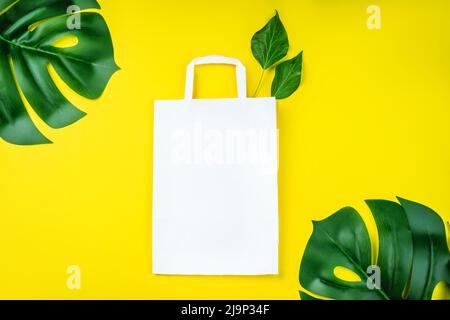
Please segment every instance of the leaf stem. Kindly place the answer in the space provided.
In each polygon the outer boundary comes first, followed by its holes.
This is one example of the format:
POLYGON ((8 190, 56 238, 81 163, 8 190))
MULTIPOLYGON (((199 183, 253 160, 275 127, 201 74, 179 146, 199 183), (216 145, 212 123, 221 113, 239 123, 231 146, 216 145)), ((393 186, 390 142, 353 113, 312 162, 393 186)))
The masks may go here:
POLYGON ((262 83, 265 73, 266 70, 264 68, 263 70, 260 78, 256 89, 253 95, 253 97, 256 97, 259 92, 259 91, 261 87, 262 83))

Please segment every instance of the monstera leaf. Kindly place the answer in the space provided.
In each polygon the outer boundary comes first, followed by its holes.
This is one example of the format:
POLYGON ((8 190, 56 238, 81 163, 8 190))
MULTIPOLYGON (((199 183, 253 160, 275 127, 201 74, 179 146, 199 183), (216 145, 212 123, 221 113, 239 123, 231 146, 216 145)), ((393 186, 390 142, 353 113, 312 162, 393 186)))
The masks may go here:
MULTIPOLYGON (((314 230, 305 250, 300 269, 299 279, 302 287, 310 293, 326 298, 350 300, 359 299, 398 299, 420 300, 431 299, 435 286, 443 280, 450 286, 450 255, 446 239, 445 226, 441 218, 431 209, 418 203, 399 198, 400 204, 383 200, 370 200, 366 201, 376 222, 379 238, 379 253, 376 265, 379 269, 381 282, 379 286, 367 285, 371 280, 367 272, 373 261, 369 234, 361 217, 352 207, 344 208, 323 221, 314 222, 314 230), (350 281, 339 278, 335 272, 338 267, 350 270, 359 277, 359 281, 350 281)), ((301 299, 318 299, 305 292, 301 292, 301 299)))
POLYGON ((272 96, 278 99, 284 99, 292 95, 298 88, 300 86, 303 60, 302 59, 303 54, 301 51, 297 56, 292 59, 283 62, 277 65, 273 82, 272 81, 271 94, 272 96))
POLYGON ((21 95, 27 100, 36 114, 48 125, 53 128, 61 128, 73 123, 82 118, 85 114, 68 101, 58 89, 49 72, 49 64, 64 82, 79 95, 92 99, 98 98, 104 90, 111 76, 118 68, 115 63, 112 43, 108 28, 103 18, 98 13, 82 11, 88 9, 99 9, 98 1, 90 0, 0 0, 0 136, 10 143, 22 145, 42 144, 51 142, 36 128, 27 111, 21 95), (57 46, 56 42, 68 37, 76 39, 75 45, 67 47, 57 46), (78 18, 79 26, 69 24, 71 18, 78 18))

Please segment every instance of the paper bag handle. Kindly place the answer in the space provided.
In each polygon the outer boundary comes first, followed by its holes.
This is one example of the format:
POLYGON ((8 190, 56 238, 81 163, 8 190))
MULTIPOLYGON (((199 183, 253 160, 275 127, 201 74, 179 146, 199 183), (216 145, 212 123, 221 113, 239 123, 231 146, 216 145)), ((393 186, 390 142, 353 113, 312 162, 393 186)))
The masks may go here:
POLYGON ((247 97, 246 78, 246 70, 243 64, 237 59, 227 57, 223 56, 213 55, 197 58, 191 61, 187 68, 186 80, 185 93, 185 100, 193 100, 194 71, 194 67, 197 65, 212 64, 227 64, 236 66, 236 70, 238 93, 238 97, 243 99, 247 97))

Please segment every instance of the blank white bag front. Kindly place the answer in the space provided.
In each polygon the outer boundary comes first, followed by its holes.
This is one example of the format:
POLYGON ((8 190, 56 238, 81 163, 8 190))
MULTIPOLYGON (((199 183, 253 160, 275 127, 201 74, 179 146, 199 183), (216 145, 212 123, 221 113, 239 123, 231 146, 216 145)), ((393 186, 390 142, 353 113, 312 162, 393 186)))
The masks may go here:
POLYGON ((219 56, 210 56, 194 60, 188 67, 185 100, 156 101, 154 112, 153 217, 153 274, 240 275, 278 274, 278 212, 276 102, 275 98, 246 98, 245 67, 237 60, 219 56), (235 99, 192 99, 194 65, 210 63, 236 65, 239 97, 235 99))

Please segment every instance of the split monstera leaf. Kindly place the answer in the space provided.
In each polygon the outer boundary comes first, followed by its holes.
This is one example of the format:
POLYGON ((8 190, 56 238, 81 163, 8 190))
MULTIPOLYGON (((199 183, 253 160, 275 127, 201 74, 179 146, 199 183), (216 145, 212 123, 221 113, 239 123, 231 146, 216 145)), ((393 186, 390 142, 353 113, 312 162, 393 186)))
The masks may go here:
MULTIPOLYGON (((310 293, 323 297, 341 300, 382 300, 386 299, 403 300, 428 300, 432 298, 433 291, 437 284, 443 281, 450 286, 450 255, 443 221, 433 210, 421 204, 398 197, 399 203, 383 200, 370 200, 366 201, 376 222, 379 238, 379 247, 378 260, 375 265, 379 268, 381 282, 379 287, 368 286, 368 269, 372 264, 371 245, 368 231, 362 219, 355 209, 347 207, 340 210, 325 220, 314 222, 314 230, 305 250, 300 269, 299 278, 301 286, 310 293), (346 281, 336 276, 335 271, 337 267, 349 269, 359 277, 359 281, 346 281)), ((300 294, 303 300, 317 299, 303 290, 300 294)))
POLYGON ((255 97, 260 90, 265 73, 268 70, 275 67, 275 76, 272 83, 271 92, 271 96, 281 99, 289 98, 298 88, 301 82, 303 57, 302 51, 295 57, 275 65, 288 54, 289 46, 289 42, 287 33, 280 19, 278 12, 275 15, 260 31, 256 32, 252 39, 251 44, 252 51, 255 58, 263 69, 258 85, 254 95, 255 97))
POLYGON ((89 9, 101 9, 96 0, 0 0, 0 135, 5 141, 19 145, 29 145, 50 143, 51 141, 42 134, 33 122, 25 106, 23 98, 27 100, 34 112, 51 128, 62 128, 79 120, 86 114, 74 106, 58 89, 49 71, 50 65, 62 80, 79 95, 92 99, 100 97, 113 73, 119 69, 114 60, 114 52, 111 37, 106 23, 99 13, 83 11, 89 9), (57 46, 55 43, 65 37, 76 37, 76 45, 66 47, 57 46), (80 28, 69 28, 67 20, 76 15, 80 18, 80 28), (78 8, 79 11, 68 12, 68 8, 78 8))

